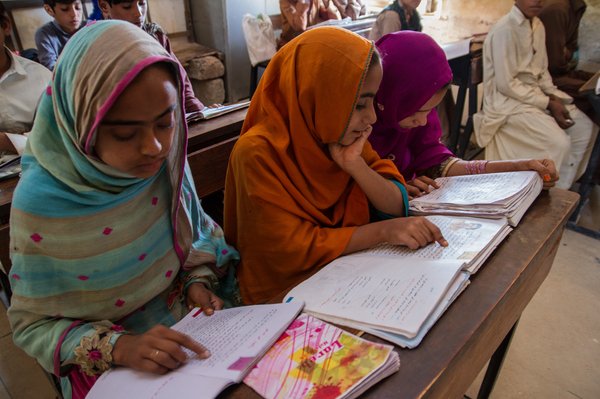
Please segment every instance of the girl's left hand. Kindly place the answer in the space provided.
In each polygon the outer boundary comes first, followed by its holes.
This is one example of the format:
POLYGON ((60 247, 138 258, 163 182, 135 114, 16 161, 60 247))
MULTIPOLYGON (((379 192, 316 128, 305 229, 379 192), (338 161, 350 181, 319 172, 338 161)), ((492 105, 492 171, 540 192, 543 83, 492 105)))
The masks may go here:
POLYGON ((352 170, 365 164, 364 160, 361 155, 365 144, 373 128, 369 126, 369 129, 355 140, 355 141, 348 145, 344 145, 337 143, 329 143, 329 148, 330 154, 335 163, 339 165, 341 169, 352 175, 352 170))
POLYGON ((186 301, 189 311, 195 307, 200 307, 207 316, 209 316, 213 314, 215 310, 221 310, 225 303, 216 295, 204 285, 204 283, 199 282, 197 283, 192 283, 187 289, 186 301))
POLYGON ((426 176, 419 176, 414 179, 409 181, 408 180, 406 186, 410 199, 421 196, 427 194, 431 192, 432 188, 435 189, 439 188, 439 184, 435 180, 430 178, 426 176))
POLYGON ((554 163, 552 160, 548 159, 536 160, 532 159, 530 160, 526 160, 520 161, 522 164, 519 169, 522 170, 527 170, 536 171, 542 177, 543 181, 543 188, 547 190, 554 186, 558 180, 559 176, 554 163))

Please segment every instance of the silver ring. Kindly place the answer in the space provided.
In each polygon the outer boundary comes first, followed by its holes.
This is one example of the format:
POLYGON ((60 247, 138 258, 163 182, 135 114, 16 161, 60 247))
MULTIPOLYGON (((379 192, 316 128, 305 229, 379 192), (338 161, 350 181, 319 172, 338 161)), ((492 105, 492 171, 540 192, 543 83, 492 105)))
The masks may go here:
POLYGON ((153 358, 159 357, 158 356, 160 353, 160 351, 158 350, 154 350, 151 355, 152 359, 153 358))

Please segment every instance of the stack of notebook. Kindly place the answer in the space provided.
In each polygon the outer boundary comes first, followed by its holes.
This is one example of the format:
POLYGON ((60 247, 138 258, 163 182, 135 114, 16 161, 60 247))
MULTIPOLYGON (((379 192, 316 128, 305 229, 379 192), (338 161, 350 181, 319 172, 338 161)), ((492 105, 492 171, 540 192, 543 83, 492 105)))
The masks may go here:
POLYGON ((435 179, 441 187, 428 194, 410 201, 410 212, 414 215, 428 215, 432 214, 459 215, 497 219, 506 218, 511 226, 516 226, 526 211, 542 190, 543 186, 542 180, 536 172, 529 171, 446 177, 435 179))

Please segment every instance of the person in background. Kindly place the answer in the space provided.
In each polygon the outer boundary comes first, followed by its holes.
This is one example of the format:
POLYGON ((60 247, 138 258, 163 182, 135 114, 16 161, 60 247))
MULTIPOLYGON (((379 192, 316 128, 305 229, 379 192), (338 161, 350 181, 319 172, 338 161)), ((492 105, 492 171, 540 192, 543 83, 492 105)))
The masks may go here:
POLYGON ((50 70, 53 70, 55 64, 66 43, 81 26, 83 13, 81 0, 44 0, 44 10, 54 19, 38 29, 35 34, 35 41, 38 52, 38 58, 39 62, 50 70))
POLYGON ((83 398, 100 375, 114 365, 162 375, 187 361, 186 349, 205 359, 210 353, 187 335, 168 329, 195 307, 201 307, 208 316, 223 307, 225 299, 233 306, 238 299, 234 267, 239 258, 237 251, 225 242, 221 228, 203 211, 195 190, 185 151, 187 134, 183 112, 183 80, 180 66, 157 41, 131 24, 119 21, 100 21, 83 28, 67 44, 56 66, 51 88, 43 95, 27 148, 22 158, 23 172, 13 196, 10 223, 12 269, 10 279, 13 294, 8 316, 13 332, 13 341, 48 371, 61 378, 63 398, 83 398))
POLYGON ((377 41, 383 36, 389 33, 403 30, 422 31, 422 27, 419 14, 417 8, 420 4, 422 0, 395 0, 390 4, 384 8, 378 16, 370 32, 369 37, 370 40, 377 41))
POLYGON ((446 247, 446 242, 437 226, 422 217, 398 217, 407 215, 408 201, 404 180, 392 162, 380 159, 367 141, 376 117, 372 104, 382 76, 380 59, 373 43, 345 29, 330 27, 320 27, 305 32, 280 49, 271 60, 253 97, 241 134, 230 156, 225 186, 224 228, 227 240, 237 247, 241 255, 238 277, 244 303, 263 303, 303 280, 337 257, 386 242, 395 245, 405 245, 414 249, 436 242, 446 247))
MULTIPOLYGON (((178 60, 173 52, 167 35, 157 23, 147 23, 146 18, 148 7, 147 0, 99 0, 99 4, 104 19, 110 20, 111 19, 127 21, 137 26, 153 37, 170 53, 174 60, 178 60)), ((184 86, 185 100, 185 112, 190 113, 203 110, 205 106, 195 95, 189 78, 182 66, 182 72, 184 76, 185 88, 184 86)))
POLYGON ((350 18, 355 21, 357 18, 366 14, 367 9, 365 5, 362 0, 333 0, 340 13, 342 18, 350 18))
POLYGON ((553 161, 549 159, 534 160, 530 159, 495 161, 466 161, 458 158, 441 142, 442 130, 436 108, 445 96, 452 78, 452 73, 444 52, 430 36, 419 32, 403 31, 388 34, 379 40, 376 44, 382 56, 383 70, 383 79, 375 99, 375 108, 377 115, 377 121, 373 126, 373 131, 368 140, 382 158, 392 160, 407 180, 407 189, 410 197, 418 197, 439 186, 433 180, 438 177, 471 174, 532 170, 538 172, 544 181, 544 187, 548 189, 554 185, 558 177, 553 161))
POLYGON ((337 20, 342 19, 342 15, 334 0, 279 0, 280 8, 282 19, 282 30, 281 35, 278 41, 278 48, 280 48, 285 44, 306 30, 310 26, 332 19, 337 20))
POLYGON ((593 124, 587 116, 573 105, 570 96, 556 88, 549 73, 546 51, 544 26, 537 16, 542 10, 542 0, 516 0, 512 10, 495 24, 485 39, 483 51, 484 93, 482 110, 474 115, 474 133, 478 145, 485 149, 485 159, 490 160, 503 160, 525 158, 552 159, 558 167, 560 173, 559 188, 568 189, 584 172, 592 147, 591 143, 593 124))
POLYGON ((5 42, 11 31, 10 21, 5 11, 3 3, 0 2, 0 155, 6 153, 21 153, 25 146, 26 138, 23 134, 30 131, 39 99, 49 83, 52 75, 48 69, 37 63, 12 53, 6 46, 5 42))
MULTIPOLYGON (((578 58, 578 48, 579 25, 587 7, 584 0, 545 0, 542 10, 538 16, 544 25, 546 34, 546 48, 548 56, 548 68, 554 83, 559 89, 574 98, 574 104, 591 118, 595 117, 591 106, 585 94, 578 93, 579 88, 592 77, 593 73, 577 70, 578 58)), ((594 121, 598 124, 598 120, 594 121)))

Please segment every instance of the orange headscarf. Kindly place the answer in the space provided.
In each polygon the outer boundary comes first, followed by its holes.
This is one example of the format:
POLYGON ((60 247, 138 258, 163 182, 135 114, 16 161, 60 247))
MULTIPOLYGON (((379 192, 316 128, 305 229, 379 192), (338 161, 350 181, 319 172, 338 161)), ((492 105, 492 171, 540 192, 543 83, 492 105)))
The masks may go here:
MULTIPOLYGON (((369 203, 363 191, 330 157, 327 144, 339 141, 346 130, 370 63, 374 45, 358 35, 339 28, 324 27, 307 31, 283 47, 270 62, 253 97, 240 137, 230 157, 226 181, 224 226, 227 240, 239 249, 242 259, 237 272, 241 291, 245 303, 262 303, 305 279, 319 268, 336 258, 344 251, 356 227, 369 222, 369 203)), ((381 160, 367 142, 361 154, 369 166, 385 177, 405 182, 390 160, 381 160)))

